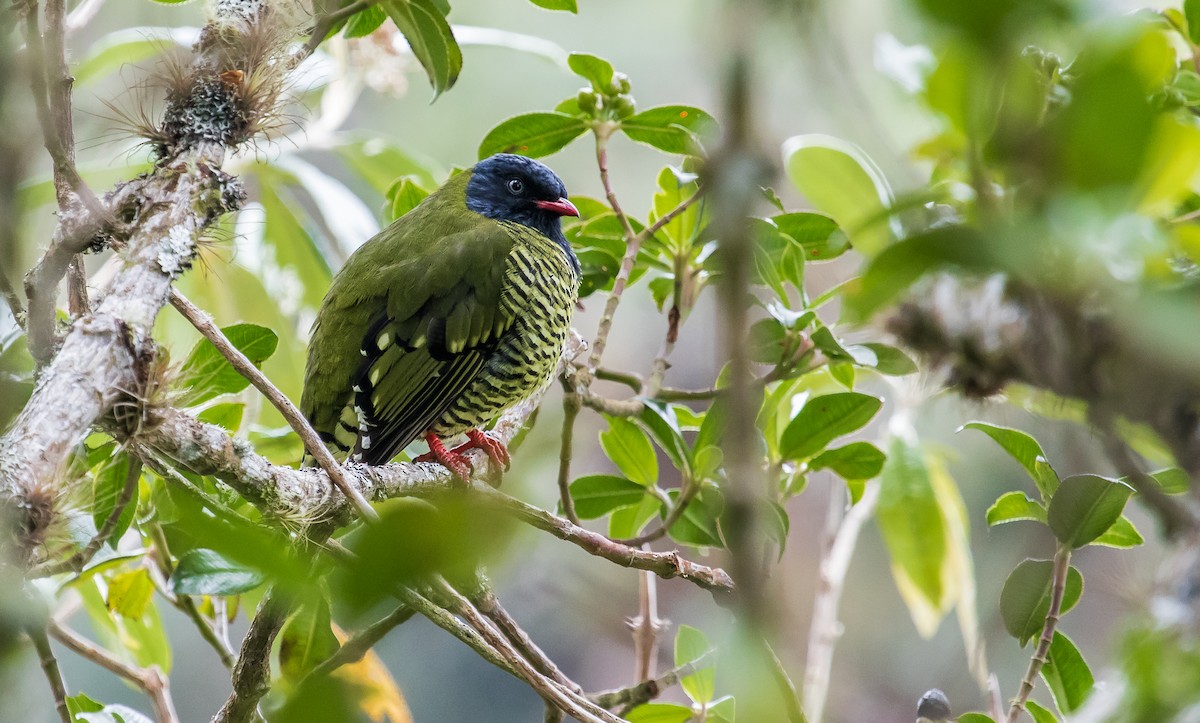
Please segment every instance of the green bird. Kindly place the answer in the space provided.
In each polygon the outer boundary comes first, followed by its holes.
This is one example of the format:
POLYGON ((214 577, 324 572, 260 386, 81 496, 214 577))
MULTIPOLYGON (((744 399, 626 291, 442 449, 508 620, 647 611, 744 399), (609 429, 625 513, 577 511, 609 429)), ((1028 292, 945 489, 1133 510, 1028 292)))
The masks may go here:
POLYGON ((472 468, 462 452, 482 448, 497 464, 508 467, 509 453, 503 444, 480 430, 509 407, 531 395, 550 380, 562 352, 578 296, 581 266, 561 228, 561 216, 579 216, 561 180, 545 164, 520 156, 499 153, 462 172, 355 251, 335 277, 313 324, 300 409, 335 456, 374 465, 386 463, 419 436, 427 441, 430 452, 417 461, 436 460, 466 481, 472 468), (448 451, 441 440, 466 432, 469 442, 448 451))

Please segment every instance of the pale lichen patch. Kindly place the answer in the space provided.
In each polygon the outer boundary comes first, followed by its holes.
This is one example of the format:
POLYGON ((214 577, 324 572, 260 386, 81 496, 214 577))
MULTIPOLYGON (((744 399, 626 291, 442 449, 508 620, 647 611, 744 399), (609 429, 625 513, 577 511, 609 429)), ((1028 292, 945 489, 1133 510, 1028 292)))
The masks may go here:
POLYGON ((168 232, 166 237, 160 245, 157 258, 158 264, 161 270, 170 277, 175 278, 189 267, 195 251, 194 242, 191 232, 183 226, 174 226, 168 232))

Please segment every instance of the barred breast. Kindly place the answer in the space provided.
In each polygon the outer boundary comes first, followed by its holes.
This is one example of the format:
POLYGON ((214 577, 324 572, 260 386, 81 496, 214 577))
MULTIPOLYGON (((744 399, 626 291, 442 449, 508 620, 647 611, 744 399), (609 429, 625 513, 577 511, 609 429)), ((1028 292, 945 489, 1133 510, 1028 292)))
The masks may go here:
POLYGON ((512 315, 517 321, 499 342, 476 378, 433 426, 431 431, 445 438, 487 424, 507 408, 528 397, 548 383, 555 371, 565 343, 578 297, 579 277, 564 250, 551 240, 519 224, 504 222, 505 229, 514 237, 515 242, 507 260, 504 292, 501 299, 504 313, 512 315))

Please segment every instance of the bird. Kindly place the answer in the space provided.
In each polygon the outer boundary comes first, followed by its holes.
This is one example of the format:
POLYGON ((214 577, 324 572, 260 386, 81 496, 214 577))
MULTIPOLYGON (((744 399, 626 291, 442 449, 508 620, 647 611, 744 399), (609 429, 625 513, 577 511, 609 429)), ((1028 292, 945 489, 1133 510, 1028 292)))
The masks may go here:
POLYGON ((561 218, 579 216, 562 181, 547 165, 520 155, 496 154, 451 177, 445 184, 357 249, 335 276, 312 325, 300 408, 336 459, 374 465, 385 464, 420 436, 430 449, 415 461, 436 461, 465 483, 473 472, 465 451, 479 447, 501 468, 508 469, 511 457, 504 443, 482 431, 492 420, 548 383, 556 369, 577 303, 582 269, 561 227, 561 218), (448 450, 443 441, 466 433, 466 443, 448 450))

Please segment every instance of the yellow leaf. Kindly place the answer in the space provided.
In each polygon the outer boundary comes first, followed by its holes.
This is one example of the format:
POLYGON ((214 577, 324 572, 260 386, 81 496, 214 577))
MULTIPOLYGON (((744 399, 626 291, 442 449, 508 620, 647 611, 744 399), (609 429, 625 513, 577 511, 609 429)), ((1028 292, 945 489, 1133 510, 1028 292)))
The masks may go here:
MULTIPOLYGON (((361 710, 376 723, 413 723, 413 719, 402 694, 388 670, 374 650, 369 650, 361 660, 341 666, 332 675, 355 686, 363 692, 360 701, 361 710)), ((349 636, 334 623, 332 629, 339 642, 343 644, 349 636)))

